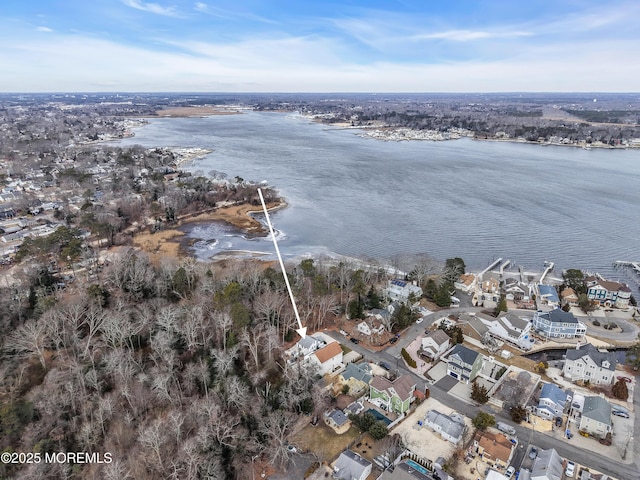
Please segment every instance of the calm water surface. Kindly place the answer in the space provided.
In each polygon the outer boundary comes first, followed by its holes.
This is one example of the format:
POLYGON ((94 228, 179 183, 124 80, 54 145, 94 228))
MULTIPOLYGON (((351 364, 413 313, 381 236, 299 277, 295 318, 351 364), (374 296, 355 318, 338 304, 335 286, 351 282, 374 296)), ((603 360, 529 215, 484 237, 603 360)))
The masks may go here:
MULTIPOLYGON (((120 143, 153 146, 205 147, 215 151, 190 168, 205 173, 216 170, 258 181, 265 180, 280 191, 290 206, 271 217, 280 233, 280 249, 289 256, 324 253, 385 258, 407 253, 427 253, 439 260, 460 255, 470 267, 483 268, 494 258, 503 257, 530 270, 540 270, 545 260, 555 261, 558 268, 581 268, 613 276, 613 260, 640 260, 640 151, 606 150, 475 141, 468 139, 444 142, 386 142, 358 137, 355 130, 332 129, 292 115, 253 112, 241 115, 200 118, 155 119, 136 131, 136 136, 120 143)), ((190 235, 209 241, 197 244, 196 254, 202 258, 232 249, 273 252, 269 239, 246 239, 229 227, 217 224, 196 228, 190 235)))

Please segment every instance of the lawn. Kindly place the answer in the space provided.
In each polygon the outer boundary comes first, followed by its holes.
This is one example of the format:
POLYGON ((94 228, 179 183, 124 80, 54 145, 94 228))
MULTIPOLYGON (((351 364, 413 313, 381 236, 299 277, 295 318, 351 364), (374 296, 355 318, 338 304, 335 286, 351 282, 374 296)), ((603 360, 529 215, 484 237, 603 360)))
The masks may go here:
POLYGON ((321 460, 329 462, 334 461, 344 449, 360 435, 360 431, 353 425, 346 433, 339 435, 321 421, 319 421, 317 426, 308 425, 293 437, 292 442, 296 447, 300 448, 304 451, 310 451, 319 455, 321 460))

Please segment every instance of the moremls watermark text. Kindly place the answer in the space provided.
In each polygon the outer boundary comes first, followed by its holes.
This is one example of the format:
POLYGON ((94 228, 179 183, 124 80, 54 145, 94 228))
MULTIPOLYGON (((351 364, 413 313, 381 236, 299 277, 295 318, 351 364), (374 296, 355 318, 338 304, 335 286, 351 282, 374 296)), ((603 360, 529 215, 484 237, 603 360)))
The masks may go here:
POLYGON ((110 464, 114 458, 110 452, 102 453, 76 452, 2 452, 0 455, 0 462, 4 464, 37 464, 41 463, 50 464, 62 464, 66 463, 75 464, 110 464))

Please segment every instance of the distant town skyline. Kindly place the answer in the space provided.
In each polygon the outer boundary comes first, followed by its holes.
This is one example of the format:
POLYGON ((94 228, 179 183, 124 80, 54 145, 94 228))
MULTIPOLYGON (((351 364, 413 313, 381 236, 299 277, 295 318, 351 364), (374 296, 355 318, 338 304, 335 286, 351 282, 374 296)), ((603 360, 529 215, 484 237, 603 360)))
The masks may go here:
POLYGON ((604 3, 590 0, 516 2, 505 0, 434 2, 419 0, 352 0, 309 2, 268 0, 209 1, 161 0, 65 0, 59 3, 48 0, 4 0, 0 6, 0 92, 180 91, 211 92, 638 92, 640 36, 636 20, 640 17, 640 2, 619 0, 604 3))

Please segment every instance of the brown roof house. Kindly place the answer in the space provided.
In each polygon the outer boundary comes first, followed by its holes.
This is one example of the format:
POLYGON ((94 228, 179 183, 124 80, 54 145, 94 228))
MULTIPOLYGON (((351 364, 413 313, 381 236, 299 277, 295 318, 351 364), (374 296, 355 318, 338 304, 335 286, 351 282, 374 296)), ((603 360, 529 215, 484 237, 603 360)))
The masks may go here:
POLYGON ((503 433, 495 433, 487 431, 478 431, 475 436, 473 441, 473 445, 476 451, 485 463, 497 469, 506 469, 512 459, 515 448, 515 444, 510 441, 503 433))
POLYGON ((317 364, 319 368, 319 373, 323 375, 334 372, 343 366, 343 350, 337 342, 333 342, 316 351, 309 357, 311 362, 317 364))

